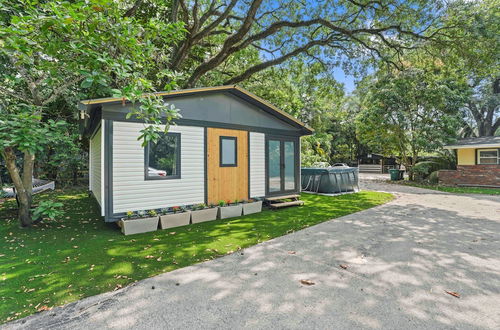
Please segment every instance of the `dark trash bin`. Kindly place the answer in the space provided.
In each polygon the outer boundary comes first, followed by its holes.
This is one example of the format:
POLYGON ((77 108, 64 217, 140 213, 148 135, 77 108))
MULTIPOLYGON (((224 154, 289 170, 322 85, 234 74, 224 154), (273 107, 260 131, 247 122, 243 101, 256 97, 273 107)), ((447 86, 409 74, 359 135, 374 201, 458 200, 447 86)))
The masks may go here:
POLYGON ((397 181, 402 179, 402 175, 404 172, 404 171, 397 169, 389 169, 390 177, 391 181, 397 181))

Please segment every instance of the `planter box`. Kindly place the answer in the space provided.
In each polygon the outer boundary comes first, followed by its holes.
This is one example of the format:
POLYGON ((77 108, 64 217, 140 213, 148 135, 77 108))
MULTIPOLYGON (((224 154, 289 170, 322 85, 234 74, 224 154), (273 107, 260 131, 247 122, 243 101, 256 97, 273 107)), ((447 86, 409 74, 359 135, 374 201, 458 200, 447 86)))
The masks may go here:
POLYGON ((242 215, 242 204, 238 204, 238 205, 219 207, 219 218, 222 219, 236 217, 238 217, 242 215))
POLYGON ((121 228, 124 235, 128 235, 156 231, 158 227, 159 217, 147 217, 149 218, 131 219, 125 219, 121 220, 122 222, 121 228))
POLYGON ((243 215, 247 215, 261 212, 262 210, 262 201, 258 201, 254 202, 243 204, 243 215))
POLYGON ((191 211, 191 220, 193 224, 208 221, 216 220, 217 218, 218 208, 206 208, 208 209, 199 210, 195 210, 191 211))
POLYGON ((160 229, 164 229, 181 226, 189 225, 190 222, 191 212, 189 211, 185 212, 175 213, 163 215, 160 216, 160 229))

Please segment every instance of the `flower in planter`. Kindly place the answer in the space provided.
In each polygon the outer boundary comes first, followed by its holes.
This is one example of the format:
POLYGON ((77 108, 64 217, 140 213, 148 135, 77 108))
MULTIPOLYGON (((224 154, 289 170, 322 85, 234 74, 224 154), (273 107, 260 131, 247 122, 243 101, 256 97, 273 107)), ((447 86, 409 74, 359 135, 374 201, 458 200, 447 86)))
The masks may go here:
POLYGON ((160 211, 161 215, 166 215, 168 213, 169 209, 167 208, 162 208, 160 211))
POLYGON ((135 216, 135 212, 133 211, 127 211, 126 213, 126 217, 127 219, 131 219, 135 216))
POLYGON ((226 206, 227 204, 228 206, 232 204, 231 200, 227 200, 226 202, 226 206))
POLYGON ((181 207, 179 206, 174 206, 171 208, 173 213, 177 213, 181 211, 181 207))
POLYGON ((218 206, 221 207, 223 207, 227 205, 227 203, 225 201, 221 200, 218 202, 218 206))
POLYGON ((158 215, 158 214, 156 210, 149 210, 147 213, 149 216, 154 217, 158 215))
POLYGON ((142 218, 146 216, 146 211, 142 210, 138 211, 137 212, 137 216, 140 218, 142 218))

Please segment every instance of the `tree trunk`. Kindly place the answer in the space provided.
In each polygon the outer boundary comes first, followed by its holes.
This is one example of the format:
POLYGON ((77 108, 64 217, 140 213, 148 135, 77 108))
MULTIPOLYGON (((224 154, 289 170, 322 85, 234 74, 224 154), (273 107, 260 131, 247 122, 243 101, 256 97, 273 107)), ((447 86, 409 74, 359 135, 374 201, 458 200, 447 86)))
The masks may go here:
POLYGON ((413 181, 415 176, 414 175, 414 167, 417 162, 418 157, 418 153, 414 152, 412 154, 411 165, 411 169, 409 172, 408 170, 409 180, 413 181))
POLYGON ((35 160, 35 155, 33 155, 27 152, 24 153, 23 166, 23 172, 22 181, 23 185, 25 188, 29 202, 29 206, 31 207, 32 201, 32 197, 33 175, 33 171, 35 160))
POLYGON ((32 190, 32 176, 31 176, 33 169, 34 157, 33 155, 25 154, 23 173, 23 177, 22 179, 16 164, 16 155, 12 148, 8 147, 3 150, 3 154, 6 164, 8 170, 16 191, 17 199, 19 204, 18 215, 21 227, 27 227, 31 226, 33 222, 31 216, 32 190), (25 184, 29 184, 29 188, 27 190, 25 184), (26 179, 25 174, 30 177, 26 179))
POLYGON ((77 186, 78 184, 78 168, 76 165, 75 167, 73 167, 72 171, 73 177, 72 179, 73 183, 72 181, 73 186, 77 186))

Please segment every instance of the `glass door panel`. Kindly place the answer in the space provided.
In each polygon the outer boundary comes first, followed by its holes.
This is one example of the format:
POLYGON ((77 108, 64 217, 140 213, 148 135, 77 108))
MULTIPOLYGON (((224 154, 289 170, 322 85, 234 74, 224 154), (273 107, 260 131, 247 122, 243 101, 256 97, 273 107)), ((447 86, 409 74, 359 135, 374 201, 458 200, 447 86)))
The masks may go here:
POLYGON ((277 192, 281 191, 281 140, 269 140, 268 147, 268 169, 269 179, 268 177, 269 183, 268 181, 269 192, 277 192))
POLYGON ((284 162, 283 160, 284 166, 284 190, 288 191, 289 190, 295 190, 295 143, 292 141, 284 141, 284 162))

